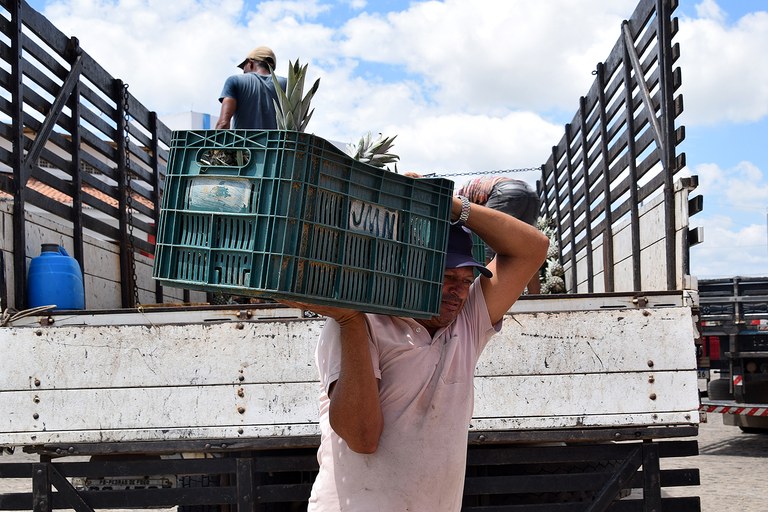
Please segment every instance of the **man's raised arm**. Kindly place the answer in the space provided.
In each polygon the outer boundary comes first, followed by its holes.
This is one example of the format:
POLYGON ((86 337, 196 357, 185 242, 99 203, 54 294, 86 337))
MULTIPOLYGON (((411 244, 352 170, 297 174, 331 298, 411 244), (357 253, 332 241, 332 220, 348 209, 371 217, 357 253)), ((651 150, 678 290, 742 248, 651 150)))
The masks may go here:
MULTIPOLYGON (((495 251, 496 255, 487 266, 494 273, 492 278, 481 276, 481 284, 491 319, 494 323, 500 320, 524 290, 531 277, 538 271, 545 259, 550 240, 536 228, 509 215, 477 204, 471 204, 465 225, 480 237, 489 247, 495 251)), ((458 219, 462 209, 462 201, 457 197, 453 197, 452 220, 458 219)))

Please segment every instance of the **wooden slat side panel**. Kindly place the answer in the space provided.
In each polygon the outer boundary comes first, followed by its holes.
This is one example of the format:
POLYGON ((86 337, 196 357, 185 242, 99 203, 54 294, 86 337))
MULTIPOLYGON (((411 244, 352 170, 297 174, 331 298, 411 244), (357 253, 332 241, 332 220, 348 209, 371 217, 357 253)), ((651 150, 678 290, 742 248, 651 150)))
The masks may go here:
MULTIPOLYGON (((0 92, 4 92, 0 107, 0 113, 11 119, 13 127, 0 133, 0 165, 7 168, 18 167, 9 148, 16 146, 39 151, 39 162, 23 161, 19 178, 10 175, 2 180, 4 192, 12 194, 21 186, 29 186, 30 171, 34 179, 52 187, 45 193, 63 206, 50 205, 33 196, 30 204, 41 208, 40 214, 49 221, 73 228, 75 248, 69 251, 84 268, 82 238, 87 228, 103 239, 150 253, 154 251, 153 235, 156 222, 159 188, 166 170, 170 131, 157 117, 129 93, 115 90, 116 80, 79 45, 78 41, 63 34, 42 15, 22 1, 0 14, 0 26, 6 39, 19 42, 19 49, 5 43, 0 45, 0 54, 5 70, 0 73, 0 92), (116 188, 125 178, 121 153, 117 150, 126 135, 120 128, 126 104, 128 108, 132 189, 145 200, 128 220, 117 228, 120 209, 108 208, 101 199, 89 197, 84 188, 88 180, 100 180, 116 188), (71 214, 66 197, 79 199, 82 192, 86 197, 85 207, 71 214), (78 140, 76 148, 72 144, 73 136, 78 140), (17 11, 19 20, 11 19, 17 11), (24 106, 16 113, 17 104, 24 106), (17 93, 16 75, 20 86, 17 93)), ((18 270, 8 274, 14 278, 13 294, 8 305, 20 309, 26 308, 25 271, 18 270)), ((13 219, 14 232, 19 246, 26 226, 26 219, 13 219)), ((132 276, 126 274, 119 286, 125 290, 133 288, 132 276)), ((19 267, 25 259, 21 256, 11 261, 19 267)), ((39 255, 39 246, 32 249, 28 256, 39 255)), ((161 301, 162 295, 153 290, 152 296, 161 301)), ((122 302, 134 293, 122 293, 122 302)), ((117 264, 130 266, 130 261, 117 264)), ((132 304, 120 303, 124 308, 132 304)))
POLYGON ((622 34, 606 61, 598 65, 598 77, 582 101, 582 109, 566 127, 566 132, 543 166, 544 187, 542 213, 554 219, 558 226, 557 238, 561 252, 561 261, 566 271, 565 281, 569 292, 664 290, 684 289, 689 264, 687 242, 679 233, 687 228, 687 212, 681 212, 673 197, 674 180, 680 176, 675 151, 678 141, 671 129, 680 110, 673 105, 677 83, 669 63, 673 56, 670 12, 676 5, 643 0, 622 29, 622 34), (653 200, 662 195, 661 217, 653 223, 639 221, 636 206, 653 200), (636 254, 632 249, 637 240, 649 236, 655 240, 644 245, 646 249, 636 254), (618 225, 623 225, 625 232, 618 232, 618 225), (614 241, 618 247, 618 253, 614 253, 614 241))

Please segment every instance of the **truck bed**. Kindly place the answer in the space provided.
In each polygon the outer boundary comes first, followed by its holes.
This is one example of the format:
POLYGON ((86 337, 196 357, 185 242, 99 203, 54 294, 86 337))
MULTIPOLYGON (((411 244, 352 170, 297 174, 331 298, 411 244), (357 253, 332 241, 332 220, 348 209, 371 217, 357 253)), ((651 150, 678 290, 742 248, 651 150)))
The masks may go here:
MULTIPOLYGON (((313 350, 324 319, 303 317, 298 309, 249 306, 229 310, 150 311, 123 315, 113 312, 72 315, 43 315, 19 319, 10 327, 0 328, 0 351, 5 354, 0 389, 0 446, 144 442, 183 442, 227 439, 229 443, 266 443, 275 438, 300 440, 318 435, 317 412, 318 382, 313 350)), ((644 296, 633 294, 605 294, 586 297, 536 297, 520 300, 505 318, 503 331, 495 336, 477 365, 476 404, 469 435, 483 433, 484 440, 509 431, 520 441, 542 440, 562 430, 653 429, 653 437, 659 437, 659 427, 696 427, 699 404, 690 297, 677 291, 644 296)))

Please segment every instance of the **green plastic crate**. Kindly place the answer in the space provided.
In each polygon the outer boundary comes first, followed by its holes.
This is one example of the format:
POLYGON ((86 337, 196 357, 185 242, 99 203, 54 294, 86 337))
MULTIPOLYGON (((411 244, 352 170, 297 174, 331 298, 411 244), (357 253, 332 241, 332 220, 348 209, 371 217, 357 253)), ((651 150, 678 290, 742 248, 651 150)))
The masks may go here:
POLYGON ((246 296, 281 298, 350 308, 370 312, 425 318, 439 312, 453 183, 445 179, 414 179, 355 161, 326 140, 310 134, 277 130, 197 130, 173 132, 164 194, 157 235, 154 277, 165 285, 246 296))
POLYGON ((485 263, 485 255, 486 245, 480 237, 472 231, 471 235, 473 244, 472 250, 473 256, 477 262, 485 263))

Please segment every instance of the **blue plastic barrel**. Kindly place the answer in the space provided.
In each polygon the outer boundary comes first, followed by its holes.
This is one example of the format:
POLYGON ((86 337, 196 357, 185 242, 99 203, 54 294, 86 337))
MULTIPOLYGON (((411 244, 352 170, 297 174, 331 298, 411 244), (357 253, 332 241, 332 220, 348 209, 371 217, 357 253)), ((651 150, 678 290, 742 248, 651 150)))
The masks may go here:
POLYGON ((30 265, 28 275, 28 302, 30 308, 46 305, 56 305, 56 310, 71 309, 84 309, 84 287, 81 269, 77 261, 68 255, 65 249, 57 244, 42 244, 40 256, 32 259, 30 265))

